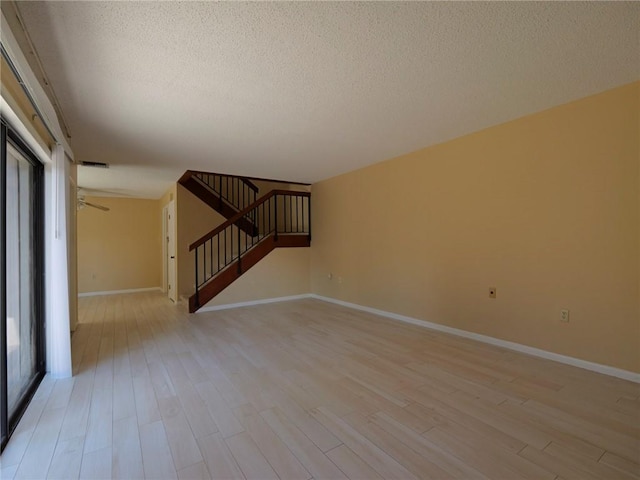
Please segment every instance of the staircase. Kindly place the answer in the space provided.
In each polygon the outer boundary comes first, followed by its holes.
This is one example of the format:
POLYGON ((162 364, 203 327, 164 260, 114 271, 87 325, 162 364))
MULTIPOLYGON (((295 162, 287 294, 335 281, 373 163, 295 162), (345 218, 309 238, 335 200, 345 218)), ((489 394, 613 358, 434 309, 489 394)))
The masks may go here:
MULTIPOLYGON (((242 177, 205 172, 189 170, 177 182, 183 186, 201 200, 227 219, 231 218, 251 204, 255 202, 259 188, 248 179, 242 177)), ((257 235, 256 225, 248 219, 243 219, 237 226, 252 236, 257 235)))
MULTIPOLYGON (((189 249, 194 252, 195 262, 195 292, 189 299, 189 312, 194 313, 233 282, 274 249, 285 247, 309 247, 311 240, 311 197, 309 192, 302 192, 282 190, 274 190, 240 209, 226 221, 190 245, 189 249)), ((211 183, 219 189, 214 190, 209 183, 201 179, 202 172, 194 172, 187 178, 188 171, 179 182, 186 186, 183 179, 192 187, 196 185, 200 192, 208 192, 201 197, 209 205, 217 204, 218 208, 224 203, 228 207, 232 202, 222 199, 220 183, 211 183), (218 194, 218 200, 212 200, 211 190, 218 194)), ((243 194, 251 195, 245 189, 243 194)), ((225 193, 230 191, 225 186, 225 193)))

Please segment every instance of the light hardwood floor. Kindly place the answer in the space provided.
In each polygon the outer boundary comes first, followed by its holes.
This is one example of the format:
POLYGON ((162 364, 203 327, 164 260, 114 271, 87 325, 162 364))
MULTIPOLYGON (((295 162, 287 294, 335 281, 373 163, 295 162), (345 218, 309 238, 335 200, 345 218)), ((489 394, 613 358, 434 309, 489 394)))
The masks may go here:
POLYGON ((309 299, 190 316, 157 293, 81 298, 81 323, 72 340, 75 377, 61 381, 46 377, 1 458, 0 478, 168 478, 327 479, 355 478, 627 479, 640 478, 640 385, 309 299))

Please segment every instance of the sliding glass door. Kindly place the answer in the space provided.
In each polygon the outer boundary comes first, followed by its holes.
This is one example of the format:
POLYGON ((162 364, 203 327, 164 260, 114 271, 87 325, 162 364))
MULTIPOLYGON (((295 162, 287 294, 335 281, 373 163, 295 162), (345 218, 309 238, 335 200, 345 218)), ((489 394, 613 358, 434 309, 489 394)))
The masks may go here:
POLYGON ((3 123, 2 128, 2 173, 3 201, 1 246, 2 264, 0 279, 3 324, 0 329, 4 333, 0 356, 2 375, 1 417, 3 446, 17 423, 44 374, 43 263, 43 169, 42 165, 14 132, 3 123))

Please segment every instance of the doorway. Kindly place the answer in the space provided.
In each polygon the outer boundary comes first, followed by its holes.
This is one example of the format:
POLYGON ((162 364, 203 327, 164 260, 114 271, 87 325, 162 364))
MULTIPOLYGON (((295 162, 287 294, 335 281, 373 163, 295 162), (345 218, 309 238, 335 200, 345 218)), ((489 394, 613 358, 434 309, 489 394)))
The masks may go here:
POLYGON ((163 209, 163 264, 163 269, 164 277, 163 288, 170 300, 177 302, 176 281, 176 253, 175 230, 175 200, 171 200, 163 209))
MULTIPOLYGON (((70 331, 76 331, 78 320, 78 298, 77 294, 78 290, 77 274, 78 270, 77 261, 77 231, 78 189, 76 180, 73 176, 69 176, 69 188, 67 202, 67 230, 68 252, 69 291, 70 331)), ((70 163, 69 157, 65 157, 65 161, 70 163)))

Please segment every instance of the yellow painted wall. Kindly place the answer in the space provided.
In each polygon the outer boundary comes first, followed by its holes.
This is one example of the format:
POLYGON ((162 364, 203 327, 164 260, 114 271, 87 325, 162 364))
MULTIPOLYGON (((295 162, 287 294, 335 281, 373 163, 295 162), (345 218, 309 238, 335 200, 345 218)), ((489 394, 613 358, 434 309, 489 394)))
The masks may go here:
POLYGON ((640 373, 640 272, 639 135, 640 83, 635 83, 526 117, 315 184, 313 188, 313 242, 311 250, 311 288, 314 293, 430 321, 640 373), (570 323, 560 323, 560 309, 570 309, 570 323), (488 288, 496 286, 497 299, 488 298, 488 288))
POLYGON ((310 290, 310 273, 309 269, 310 255, 310 248, 282 248, 274 250, 208 303, 207 307, 212 306, 304 294, 308 294, 310 290))
POLYGON ((86 197, 87 201, 109 207, 111 211, 105 212, 88 207, 79 211, 77 216, 78 232, 78 281, 79 293, 128 289, 160 287, 162 281, 161 218, 158 200, 102 197, 86 197))

